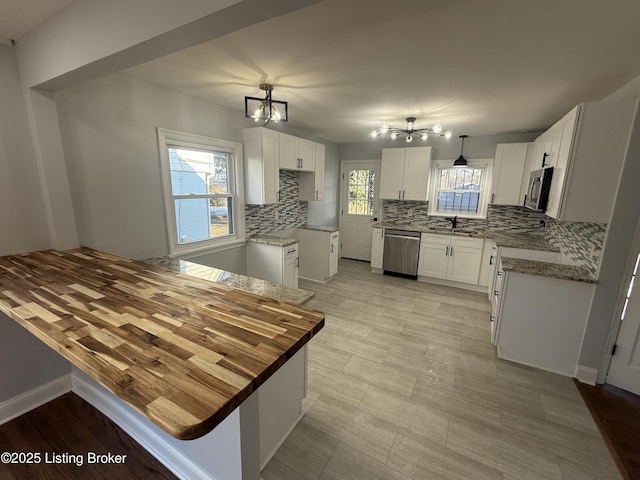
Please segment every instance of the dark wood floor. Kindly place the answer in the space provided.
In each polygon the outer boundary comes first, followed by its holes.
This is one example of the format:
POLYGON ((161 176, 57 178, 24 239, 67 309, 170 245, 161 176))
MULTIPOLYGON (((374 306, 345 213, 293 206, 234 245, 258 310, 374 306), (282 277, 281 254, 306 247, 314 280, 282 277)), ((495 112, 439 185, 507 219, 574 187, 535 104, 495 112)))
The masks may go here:
POLYGON ((0 452, 39 453, 41 460, 39 464, 25 465, 0 463, 0 480, 98 479, 177 479, 174 475, 128 435, 100 412, 73 393, 68 393, 1 426, 0 427, 0 452), (124 463, 88 464, 89 452, 100 454, 125 455, 124 463), (63 461, 68 463, 46 463, 45 454, 49 460, 63 461))
POLYGON ((610 385, 599 385, 594 387, 576 382, 577 386, 593 416, 610 450, 624 477, 628 480, 640 480, 640 397, 610 385))

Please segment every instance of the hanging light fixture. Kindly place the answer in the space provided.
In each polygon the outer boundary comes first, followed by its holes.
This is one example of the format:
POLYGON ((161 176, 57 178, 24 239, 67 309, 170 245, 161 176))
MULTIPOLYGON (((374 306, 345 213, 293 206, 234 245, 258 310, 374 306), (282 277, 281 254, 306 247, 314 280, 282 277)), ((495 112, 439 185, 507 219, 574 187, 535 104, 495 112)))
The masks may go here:
POLYGON ((453 167, 457 167, 461 168, 469 166, 468 165, 467 160, 463 157, 462 152, 463 154, 464 139, 468 137, 468 135, 461 135, 458 137, 462 139, 460 156, 454 161, 453 166, 453 167))
POLYGON ((261 98, 245 96, 245 117, 249 118, 253 118, 255 122, 263 121, 263 125, 267 125, 269 121, 280 122, 288 122, 288 103, 284 101, 277 101, 272 99, 272 95, 273 85, 269 84, 260 84, 259 88, 267 93, 265 98, 261 98))
POLYGON ((415 117, 406 117, 406 127, 404 128, 393 127, 386 124, 378 129, 371 132, 370 136, 374 138, 388 134, 393 141, 402 135, 406 135, 405 140, 408 144, 412 142, 415 136, 419 136, 421 140, 426 141, 430 135, 443 136, 448 139, 452 137, 450 131, 443 132, 443 127, 439 122, 430 127, 422 128, 418 129, 414 128, 416 119, 415 117))

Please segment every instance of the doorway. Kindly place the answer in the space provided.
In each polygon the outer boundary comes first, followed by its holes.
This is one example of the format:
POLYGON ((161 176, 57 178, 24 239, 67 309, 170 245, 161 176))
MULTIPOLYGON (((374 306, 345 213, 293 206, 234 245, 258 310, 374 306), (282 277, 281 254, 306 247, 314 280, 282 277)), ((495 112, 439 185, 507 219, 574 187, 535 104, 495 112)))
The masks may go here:
POLYGON ((606 382, 640 396, 640 277, 640 222, 636 230, 634 245, 625 274, 626 278, 620 309, 620 325, 615 346, 615 354, 611 357, 611 361, 607 375, 606 382))
POLYGON ((371 253, 372 225, 378 220, 380 208, 378 196, 380 161, 347 161, 342 163, 341 186, 341 240, 342 244, 341 257, 359 260, 370 261, 371 253))

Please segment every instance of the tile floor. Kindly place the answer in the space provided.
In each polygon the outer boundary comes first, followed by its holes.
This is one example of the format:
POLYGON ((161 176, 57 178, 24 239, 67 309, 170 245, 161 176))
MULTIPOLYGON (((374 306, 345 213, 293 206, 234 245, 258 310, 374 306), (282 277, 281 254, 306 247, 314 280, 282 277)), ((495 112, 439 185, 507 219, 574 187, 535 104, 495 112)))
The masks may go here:
POLYGON ((485 294, 423 283, 396 277, 371 274, 367 263, 341 259, 339 276, 325 285, 301 281, 299 287, 316 291, 316 297, 310 305, 326 313, 326 326, 309 344, 309 393, 303 404, 305 415, 263 471, 263 480, 365 480, 488 479, 511 480, 545 479, 580 480, 621 478, 615 465, 572 379, 497 359, 489 338, 489 303, 485 294))

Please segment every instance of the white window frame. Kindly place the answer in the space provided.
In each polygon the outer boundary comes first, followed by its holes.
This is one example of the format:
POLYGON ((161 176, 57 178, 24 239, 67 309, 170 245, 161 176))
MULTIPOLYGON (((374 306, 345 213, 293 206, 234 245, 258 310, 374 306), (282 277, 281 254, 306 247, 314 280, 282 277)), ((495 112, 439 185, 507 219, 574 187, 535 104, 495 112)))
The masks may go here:
POLYGON ((483 159, 468 159, 467 162, 469 168, 482 168, 484 169, 480 192, 478 213, 474 214, 465 212, 440 212, 436 211, 437 205, 438 185, 440 177, 440 170, 444 168, 450 168, 453 164, 454 160, 439 160, 432 162, 430 175, 429 196, 429 216, 446 217, 457 216, 461 218, 473 218, 484 219, 487 215, 487 209, 490 196, 494 158, 485 158, 483 159))
POLYGON ((161 128, 157 128, 164 204, 170 256, 175 256, 206 251, 220 251, 245 243, 244 195, 243 158, 242 143, 209 137, 161 128), (228 153, 231 167, 229 172, 233 177, 229 183, 230 187, 233 188, 232 215, 233 233, 227 236, 180 244, 178 240, 175 212, 175 203, 173 199, 169 158, 168 151, 168 146, 178 146, 188 148, 212 150, 228 153))

